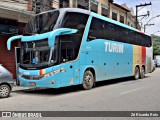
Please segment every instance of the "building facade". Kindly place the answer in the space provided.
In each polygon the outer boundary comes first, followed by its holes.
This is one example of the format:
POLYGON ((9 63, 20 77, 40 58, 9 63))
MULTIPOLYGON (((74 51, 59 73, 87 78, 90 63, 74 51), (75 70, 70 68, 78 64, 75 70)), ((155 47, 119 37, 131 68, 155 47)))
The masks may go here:
POLYGON ((128 5, 127 7, 126 3, 121 5, 114 3, 114 0, 53 0, 52 3, 52 8, 56 9, 57 8, 74 7, 90 10, 91 11, 102 15, 115 20, 130 26, 133 27, 135 27, 135 19, 134 15, 133 8, 128 8, 128 5))
POLYGON ((29 8, 29 4, 28 0, 1 0, 0 3, 0 64, 1 64, 9 70, 14 76, 15 79, 16 77, 16 64, 15 47, 19 47, 20 45, 20 41, 16 42, 13 42, 13 43, 11 51, 8 51, 7 48, 7 42, 8 38, 14 35, 21 34, 22 34, 25 23, 27 23, 29 19, 33 14, 33 11, 31 11, 27 8, 29 8))
POLYGON ((130 10, 125 8, 122 6, 115 3, 111 3, 113 4, 110 4, 110 18, 114 20, 118 21, 124 24, 128 24, 127 23, 128 16, 127 16, 130 11, 130 10))
POLYGON ((53 0, 52 3, 52 7, 54 8, 58 8, 73 7, 80 8, 92 11, 105 16, 108 17, 109 17, 109 3, 114 1, 110 0, 53 0))
POLYGON ((135 27, 135 20, 133 12, 133 10, 129 9, 126 4, 120 5, 116 4, 113 0, 1 0, 0 3, 0 64, 3 64, 14 76, 15 79, 16 77, 16 69, 19 62, 18 60, 20 52, 19 48, 20 46, 20 41, 17 41, 13 42, 11 51, 8 51, 6 45, 7 47, 7 42, 8 38, 14 35, 21 34, 23 33, 23 30, 25 25, 31 17, 37 13, 53 9, 60 8, 64 8, 69 7, 74 8, 72 7, 79 8, 89 10, 107 17, 118 21, 125 24, 135 27))

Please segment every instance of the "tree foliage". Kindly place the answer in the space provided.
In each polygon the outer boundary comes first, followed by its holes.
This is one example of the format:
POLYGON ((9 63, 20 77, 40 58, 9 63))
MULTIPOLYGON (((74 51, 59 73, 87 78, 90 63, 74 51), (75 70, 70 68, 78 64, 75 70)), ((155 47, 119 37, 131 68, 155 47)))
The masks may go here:
POLYGON ((156 55, 160 55, 160 36, 158 36, 152 35, 153 49, 153 54, 156 55))

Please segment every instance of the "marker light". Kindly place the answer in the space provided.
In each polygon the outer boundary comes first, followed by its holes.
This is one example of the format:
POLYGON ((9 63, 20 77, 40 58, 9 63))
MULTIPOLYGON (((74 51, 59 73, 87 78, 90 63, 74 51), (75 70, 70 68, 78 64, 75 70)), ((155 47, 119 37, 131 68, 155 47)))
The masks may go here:
POLYGON ((45 69, 41 69, 43 70, 40 70, 39 74, 40 76, 45 74, 46 73, 45 69))

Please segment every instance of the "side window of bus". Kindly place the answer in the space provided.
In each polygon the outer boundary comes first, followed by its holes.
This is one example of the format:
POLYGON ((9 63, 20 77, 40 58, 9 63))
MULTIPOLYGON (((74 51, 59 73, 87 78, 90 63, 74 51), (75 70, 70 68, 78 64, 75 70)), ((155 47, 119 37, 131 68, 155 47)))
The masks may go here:
POLYGON ((92 20, 88 36, 88 40, 86 41, 89 41, 97 39, 103 39, 112 40, 116 40, 117 36, 116 33, 116 29, 115 25, 106 21, 101 20, 93 17, 92 20))
POLYGON ((60 57, 61 55, 60 62, 60 63, 64 62, 68 62, 69 61, 74 60, 74 46, 73 42, 69 41, 61 41, 60 43, 61 49, 61 53, 60 57))
POLYGON ((134 44, 136 39, 137 39, 136 36, 136 32, 134 31, 129 30, 128 41, 129 44, 134 44))
POLYGON ((74 12, 67 12, 65 16, 64 21, 62 24, 62 27, 65 28, 69 28, 78 29, 78 33, 82 35, 84 31, 88 18, 88 15, 80 13, 74 12))
POLYGON ((130 33, 129 30, 118 25, 116 26, 117 32, 117 41, 127 43, 129 43, 130 39, 129 41, 130 37, 129 38, 130 33))
POLYGON ((67 61, 72 60, 73 60, 77 58, 79 52, 82 39, 83 33, 85 29, 86 23, 87 25, 88 18, 89 16, 85 14, 74 12, 67 12, 63 20, 62 26, 60 27, 65 28, 69 28, 78 29, 78 32, 74 34, 60 36, 60 41, 64 41, 63 46, 67 46, 65 45, 70 44, 70 47, 66 47, 66 49, 63 49, 61 46, 61 52, 60 54, 64 57, 62 58, 61 56, 60 60, 61 58, 60 62, 64 62, 63 61, 62 59, 69 60, 67 61), (71 52, 75 53, 71 55, 68 55, 68 53, 63 53, 62 51, 69 51, 74 50, 71 52), (72 59, 70 59, 71 57, 68 58, 64 56, 72 56, 72 59), (71 48, 72 46, 72 50, 71 48))
POLYGON ((91 41, 97 39, 103 39, 115 41, 126 43, 142 46, 149 47, 152 45, 151 37, 148 36, 144 34, 134 31, 118 25, 96 18, 93 17, 92 20, 89 32, 87 41, 91 41))
POLYGON ((104 38, 109 40, 113 40, 113 41, 117 40, 117 30, 116 25, 113 24, 106 21, 105 20, 104 34, 105 37, 104 38))
POLYGON ((148 47, 151 47, 152 45, 151 37, 145 35, 143 38, 143 42, 145 42, 143 44, 148 47))
POLYGON ((136 32, 136 37, 137 39, 135 41, 135 45, 142 45, 142 39, 141 34, 137 33, 136 32))

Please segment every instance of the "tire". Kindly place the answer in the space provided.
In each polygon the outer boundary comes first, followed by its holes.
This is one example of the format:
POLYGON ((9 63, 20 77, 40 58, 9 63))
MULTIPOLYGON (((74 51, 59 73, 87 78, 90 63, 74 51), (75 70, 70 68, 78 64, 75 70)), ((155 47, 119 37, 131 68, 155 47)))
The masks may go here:
POLYGON ((95 84, 95 80, 93 75, 91 71, 87 71, 84 73, 83 80, 83 84, 82 82, 83 87, 85 90, 89 90, 89 89, 93 88, 94 84, 95 84))
POLYGON ((9 96, 11 91, 10 87, 7 85, 0 85, 0 98, 5 98, 9 96))
POLYGON ((135 67, 134 79, 137 80, 139 79, 140 75, 140 71, 138 67, 135 67))
POLYGON ((145 78, 145 70, 143 66, 141 69, 140 77, 141 79, 145 78))

